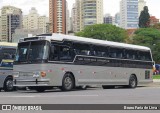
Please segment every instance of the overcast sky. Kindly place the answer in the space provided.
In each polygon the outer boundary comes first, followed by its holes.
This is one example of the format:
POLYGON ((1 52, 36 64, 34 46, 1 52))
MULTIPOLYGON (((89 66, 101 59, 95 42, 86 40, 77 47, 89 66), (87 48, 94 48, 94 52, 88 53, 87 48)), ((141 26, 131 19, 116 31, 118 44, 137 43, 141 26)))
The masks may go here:
MULTIPOLYGON (((36 10, 37 8, 39 14, 42 15, 47 15, 48 17, 49 5, 49 0, 0 0, 0 8, 5 5, 10 5, 18 7, 22 9, 23 13, 24 14, 28 14, 29 11, 31 7, 36 7, 36 10)), ((102 0, 104 1, 103 5, 104 3, 104 14, 109 13, 113 16, 115 15, 115 13, 119 12, 119 4, 120 0, 102 0)), ((148 8, 149 6, 149 11, 151 15, 155 16, 160 19, 160 0, 145 0, 147 3, 148 8)), ((68 6, 71 11, 72 6, 75 1, 76 0, 67 0, 68 2, 68 6)))

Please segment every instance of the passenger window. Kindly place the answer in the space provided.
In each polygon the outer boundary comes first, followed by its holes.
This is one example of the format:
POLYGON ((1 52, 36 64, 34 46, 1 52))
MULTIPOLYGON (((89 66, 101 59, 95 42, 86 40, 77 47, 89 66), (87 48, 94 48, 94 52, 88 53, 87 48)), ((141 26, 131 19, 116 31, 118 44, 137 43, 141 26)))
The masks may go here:
POLYGON ((110 48, 109 56, 112 58, 123 58, 124 56, 124 50, 123 49, 115 48, 110 48))
POLYGON ((65 46, 60 46, 60 60, 63 61, 71 61, 72 59, 71 55, 70 48, 65 46))
POLYGON ((127 59, 138 60, 138 55, 137 51, 133 50, 126 50, 125 53, 125 58, 127 59))
POLYGON ((150 52, 139 52, 139 60, 150 61, 151 61, 151 57, 150 52))
POLYGON ((90 56, 91 54, 90 47, 91 46, 87 44, 75 43, 74 42, 73 46, 75 54, 80 55, 85 55, 90 56))
POLYGON ((53 50, 51 51, 50 58, 51 61, 69 61, 69 62, 73 60, 73 58, 71 54, 71 49, 70 48, 66 46, 54 45, 55 46, 51 48, 55 50, 53 50))
POLYGON ((103 57, 108 57, 108 48, 103 46, 95 46, 91 49, 93 49, 93 54, 94 56, 103 57))

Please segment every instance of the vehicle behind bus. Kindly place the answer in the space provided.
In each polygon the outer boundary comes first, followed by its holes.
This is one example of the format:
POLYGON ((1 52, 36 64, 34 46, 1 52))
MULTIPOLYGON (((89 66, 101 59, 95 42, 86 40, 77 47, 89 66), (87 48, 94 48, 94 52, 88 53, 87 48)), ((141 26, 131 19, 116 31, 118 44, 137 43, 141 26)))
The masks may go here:
POLYGON ((42 35, 38 36, 20 39, 17 52, 16 59, 14 67, 14 86, 21 87, 26 87, 37 90, 38 92, 42 92, 53 87, 57 87, 65 91, 71 90, 75 88, 79 88, 84 89, 88 86, 95 85, 101 85, 105 89, 109 87, 118 86, 126 86, 131 88, 135 88, 136 86, 152 82, 152 75, 153 61, 150 48, 146 47, 119 43, 86 38, 56 34, 46 36, 42 35))
POLYGON ((12 91, 14 89, 13 84, 13 75, 12 77, 13 69, 13 61, 15 57, 16 49, 17 44, 14 43, 0 42, 0 92, 1 90, 8 91, 12 91))

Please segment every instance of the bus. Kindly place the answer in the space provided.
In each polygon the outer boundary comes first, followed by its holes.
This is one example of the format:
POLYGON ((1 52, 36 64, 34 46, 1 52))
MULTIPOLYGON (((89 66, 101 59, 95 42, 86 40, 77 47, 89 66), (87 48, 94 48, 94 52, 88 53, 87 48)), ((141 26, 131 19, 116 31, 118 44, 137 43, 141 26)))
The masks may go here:
POLYGON ((15 57, 16 49, 17 45, 16 43, 0 42, 0 92, 3 88, 4 91, 12 91, 14 89, 13 84, 13 75, 12 77, 13 69, 13 61, 15 57))
POLYGON ((39 92, 42 92, 48 89, 55 87, 59 88, 63 91, 69 91, 75 88, 79 88, 84 89, 88 86, 101 86, 105 89, 109 87, 118 86, 126 86, 130 88, 134 88, 138 85, 143 85, 152 82, 152 73, 153 63, 152 54, 150 48, 142 46, 128 44, 87 38, 53 33, 54 34, 44 34, 26 38, 21 38, 19 41, 17 50, 16 57, 13 69, 14 82, 14 86, 19 87, 28 87, 29 89, 33 89, 39 92))

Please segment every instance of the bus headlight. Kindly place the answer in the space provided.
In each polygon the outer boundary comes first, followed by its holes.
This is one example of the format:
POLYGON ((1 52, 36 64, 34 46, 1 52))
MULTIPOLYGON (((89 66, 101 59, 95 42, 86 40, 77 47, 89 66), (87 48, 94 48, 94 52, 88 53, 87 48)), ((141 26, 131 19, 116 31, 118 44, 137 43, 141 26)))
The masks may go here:
POLYGON ((13 76, 14 78, 18 78, 19 76, 19 72, 13 72, 13 76))
POLYGON ((33 74, 33 78, 37 78, 40 77, 40 72, 34 72, 33 74))

